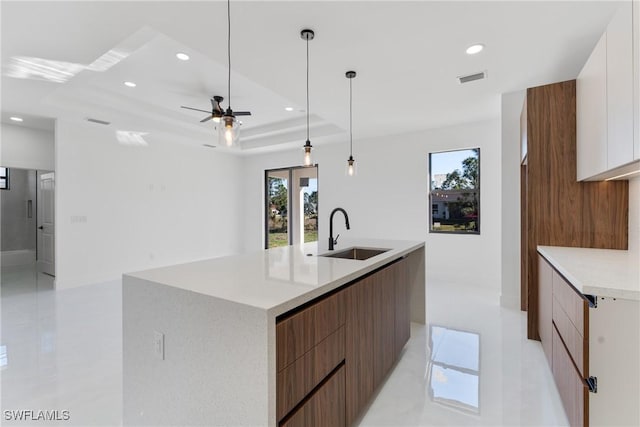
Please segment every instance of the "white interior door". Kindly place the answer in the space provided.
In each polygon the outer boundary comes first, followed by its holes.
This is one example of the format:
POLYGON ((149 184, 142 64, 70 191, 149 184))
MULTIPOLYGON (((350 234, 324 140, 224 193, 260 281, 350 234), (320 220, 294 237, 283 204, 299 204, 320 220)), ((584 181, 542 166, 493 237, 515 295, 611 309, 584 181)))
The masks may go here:
POLYGON ((55 257, 54 244, 55 240, 54 231, 54 205, 55 177, 54 172, 46 172, 38 171, 38 194, 37 213, 38 221, 37 244, 37 266, 38 270, 50 275, 55 275, 55 257))

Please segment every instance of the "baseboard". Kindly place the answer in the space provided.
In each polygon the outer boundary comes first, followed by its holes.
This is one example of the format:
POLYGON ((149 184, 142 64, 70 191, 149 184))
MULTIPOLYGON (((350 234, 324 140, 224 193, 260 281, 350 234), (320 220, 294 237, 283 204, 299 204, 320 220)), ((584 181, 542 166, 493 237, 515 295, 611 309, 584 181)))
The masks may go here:
POLYGON ((0 262, 3 267, 18 266, 22 266, 33 265, 36 260, 36 251, 32 250, 24 249, 25 250, 20 250, 4 251, 0 252, 0 262))

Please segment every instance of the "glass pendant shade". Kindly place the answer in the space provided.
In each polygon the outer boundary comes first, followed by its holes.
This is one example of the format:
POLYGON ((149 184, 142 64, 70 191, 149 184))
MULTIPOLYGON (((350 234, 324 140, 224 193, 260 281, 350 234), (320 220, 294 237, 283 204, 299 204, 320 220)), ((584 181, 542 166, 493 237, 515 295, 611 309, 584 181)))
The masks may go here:
POLYGON ((350 156, 347 162, 345 171, 347 176, 356 176, 357 174, 357 164, 355 160, 352 156, 350 156))
POLYGON ((304 166, 310 166, 313 164, 311 154, 312 146, 308 140, 307 140, 304 146, 303 145, 304 151, 304 157, 303 162, 304 166))
POLYGON ((220 124, 216 127, 218 128, 219 143, 227 147, 231 147, 236 145, 240 134, 240 124, 236 117, 232 116, 225 116, 220 120, 220 124))

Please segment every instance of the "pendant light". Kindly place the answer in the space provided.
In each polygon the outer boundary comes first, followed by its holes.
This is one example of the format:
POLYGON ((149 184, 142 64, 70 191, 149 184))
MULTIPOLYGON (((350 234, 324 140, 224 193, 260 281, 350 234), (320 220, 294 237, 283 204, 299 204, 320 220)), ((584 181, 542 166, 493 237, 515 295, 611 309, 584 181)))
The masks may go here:
POLYGON ((230 43, 231 34, 230 1, 231 0, 227 0, 228 35, 227 43, 228 59, 228 107, 222 116, 218 128, 219 141, 228 147, 236 145, 239 138, 240 130, 240 122, 238 121, 231 108, 231 41, 230 43))
POLYGON ((309 41, 313 39, 315 35, 313 31, 309 29, 305 29, 301 31, 301 38, 306 41, 306 103, 307 125, 307 138, 305 143, 303 147, 304 151, 304 157, 303 164, 306 166, 312 166, 312 160, 311 153, 312 147, 309 136, 309 116, 310 118, 309 109, 309 41))
POLYGON ((349 176, 355 176, 357 172, 357 166, 354 158, 353 157, 353 152, 352 148, 353 144, 352 131, 352 81, 356 76, 356 71, 347 71, 345 75, 349 80, 349 126, 350 132, 349 136, 350 144, 350 153, 349 157, 347 161, 346 174, 349 176))

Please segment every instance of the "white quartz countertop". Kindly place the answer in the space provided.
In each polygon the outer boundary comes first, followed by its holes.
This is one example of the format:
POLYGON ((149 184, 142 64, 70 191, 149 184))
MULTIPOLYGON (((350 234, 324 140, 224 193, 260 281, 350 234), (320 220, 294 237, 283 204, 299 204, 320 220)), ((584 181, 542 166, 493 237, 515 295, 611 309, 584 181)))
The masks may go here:
POLYGON ((362 239, 354 240, 341 240, 333 252, 338 252, 355 246, 367 248, 383 248, 391 250, 366 260, 351 260, 318 256, 318 246, 317 242, 270 249, 251 253, 210 259, 125 274, 125 278, 129 276, 233 302, 266 310, 269 315, 277 316, 347 283, 361 276, 424 246, 424 242, 362 239))
POLYGON ((597 249, 547 246, 538 246, 538 252, 579 291, 584 294, 640 301, 640 254, 623 250, 597 249))

